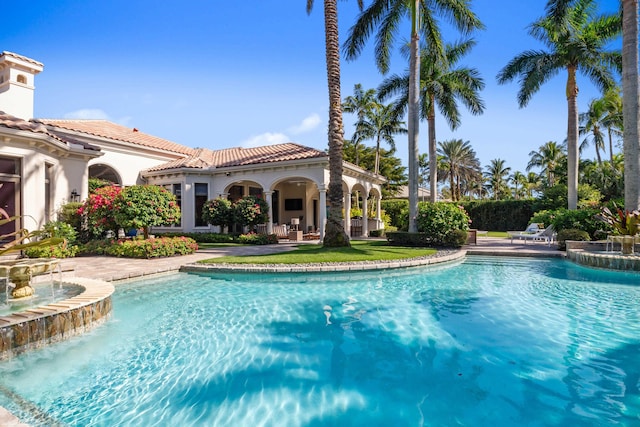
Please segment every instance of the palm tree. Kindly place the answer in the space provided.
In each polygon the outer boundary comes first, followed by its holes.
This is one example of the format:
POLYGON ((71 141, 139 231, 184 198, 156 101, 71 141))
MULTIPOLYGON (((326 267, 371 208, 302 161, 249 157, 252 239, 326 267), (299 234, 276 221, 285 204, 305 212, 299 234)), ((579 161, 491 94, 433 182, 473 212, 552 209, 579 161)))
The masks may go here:
POLYGON ((548 141, 539 148, 538 151, 533 151, 529 152, 530 160, 525 170, 529 171, 535 167, 539 167, 546 178, 547 185, 551 187, 551 186, 555 185, 555 180, 556 170, 561 163, 565 155, 561 147, 554 141, 548 141))
POLYGON ((347 59, 354 59, 358 57, 371 34, 377 28, 375 53, 376 63, 380 71, 385 75, 388 71, 392 44, 405 16, 410 16, 411 30, 410 37, 408 107, 408 144, 409 154, 408 158, 409 174, 409 232, 417 232, 416 218, 418 207, 418 148, 419 116, 420 36, 424 37, 425 44, 430 47, 442 57, 444 53, 440 31, 436 15, 444 16, 463 33, 467 34, 478 28, 482 28, 482 24, 469 8, 470 0, 373 0, 370 6, 361 13, 351 29, 344 48, 347 59))
MULTIPOLYGON (((622 84, 625 101, 623 105, 623 120, 625 132, 623 146, 625 170, 624 179, 625 209, 630 210, 640 209, 640 183, 637 178, 640 173, 640 97, 638 77, 640 70, 639 66, 638 13, 638 0, 621 0, 622 16, 622 84)), ((548 14, 561 21, 566 11, 576 0, 549 0, 547 6, 548 14)))
POLYGON ((401 134, 407 134, 407 130, 404 126, 404 122, 400 120, 398 115, 394 111, 393 105, 385 105, 376 103, 373 109, 367 115, 367 123, 366 128, 368 129, 366 134, 371 136, 376 142, 376 153, 374 173, 379 174, 380 156, 380 147, 381 141, 385 141, 394 152, 396 150, 394 135, 401 134))
POLYGON ((460 200, 462 195, 462 180, 476 176, 480 168, 480 164, 475 152, 472 148, 469 141, 464 142, 460 139, 440 142, 437 153, 440 158, 440 166, 443 173, 443 179, 449 179, 449 183, 451 191, 451 197, 453 201, 460 200))
POLYGON ((638 54, 639 47, 638 34, 638 0, 622 0, 623 26, 623 62, 622 66, 623 72, 623 87, 624 101, 623 105, 624 139, 624 155, 625 173, 624 177, 625 199, 625 209, 630 210, 640 209, 640 182, 638 178, 640 174, 640 145, 639 141, 640 131, 640 108, 638 78, 639 73, 638 54))
POLYGON ((616 85, 612 71, 621 69, 621 52, 607 50, 606 46, 619 35, 621 28, 621 20, 619 15, 604 15, 595 17, 596 7, 596 0, 575 0, 571 6, 562 9, 564 15, 557 16, 550 13, 532 24, 529 33, 535 38, 545 44, 549 51, 527 51, 520 54, 510 61, 497 75, 498 83, 503 84, 520 77, 520 89, 518 95, 518 101, 521 108, 525 106, 542 85, 562 70, 567 70, 566 92, 568 113, 567 145, 568 149, 568 209, 577 209, 578 161, 578 122, 577 99, 578 89, 576 78, 578 70, 585 75, 603 92, 616 85))
POLYGON ((354 134, 352 140, 355 145, 355 151, 356 155, 354 164, 359 167, 358 145, 365 139, 363 126, 365 125, 365 117, 374 107, 377 103, 375 89, 363 90, 362 85, 358 83, 354 87, 354 94, 346 97, 342 104, 342 108, 344 112, 356 114, 357 118, 354 134))
POLYGON ((605 150, 604 136, 602 122, 602 117, 604 113, 602 103, 597 100, 592 100, 589 104, 588 111, 579 115, 579 122, 581 125, 579 128, 579 135, 584 135, 585 137, 579 147, 580 153, 591 143, 593 143, 595 149, 597 161, 599 165, 602 165, 602 159, 600 154, 600 150, 605 150))
MULTIPOLYGON (((329 124, 328 128, 329 162, 329 170, 330 176, 328 194, 328 199, 330 203, 323 245, 330 247, 350 247, 349 237, 344 230, 342 219, 342 213, 344 206, 342 185, 343 163, 342 156, 343 136, 344 132, 341 105, 340 82, 340 54, 338 30, 337 0, 324 0, 325 44, 329 99, 329 124)), ((314 0, 307 0, 306 10, 308 14, 312 11, 314 0)), ((362 0, 358 0, 358 6, 362 8, 362 0)))
POLYGON ((494 200, 503 199, 508 193, 508 176, 511 169, 505 165, 505 160, 497 158, 499 159, 492 159, 490 163, 486 168, 485 177, 486 175, 494 200))
POLYGON ((525 195, 526 193, 527 176, 525 176, 521 171, 515 171, 510 177, 511 182, 514 184, 514 190, 513 194, 515 199, 519 199, 525 195))
POLYGON ((527 174, 526 187, 526 193, 528 198, 532 198, 534 191, 536 192, 540 191, 541 185, 541 180, 539 175, 534 172, 530 172, 527 174))
MULTIPOLYGON (((420 115, 422 119, 427 119, 428 129, 430 168, 430 180, 431 201, 435 202, 437 198, 437 180, 436 131, 435 127, 436 105, 452 130, 459 126, 461 121, 457 101, 461 101, 473 115, 483 114, 484 104, 478 93, 484 88, 484 82, 476 68, 463 67, 453 68, 460 59, 469 52, 475 44, 475 40, 467 40, 451 45, 446 45, 443 57, 439 57, 437 52, 432 52, 428 46, 421 51, 420 80, 420 115)), ((379 88, 379 96, 384 99, 393 94, 400 94, 395 103, 398 112, 406 110, 408 104, 409 72, 402 76, 393 75, 383 81, 379 88)))

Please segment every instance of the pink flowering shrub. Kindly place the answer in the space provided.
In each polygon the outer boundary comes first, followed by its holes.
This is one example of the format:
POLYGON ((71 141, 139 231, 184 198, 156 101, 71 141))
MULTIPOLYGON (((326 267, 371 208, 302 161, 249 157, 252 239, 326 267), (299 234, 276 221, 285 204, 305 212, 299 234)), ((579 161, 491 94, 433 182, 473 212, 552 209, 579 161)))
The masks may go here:
POLYGON ((119 257, 134 258, 142 258, 146 259, 151 258, 166 257, 191 254, 198 250, 198 245, 193 239, 185 237, 163 237, 141 240, 104 240, 91 242, 84 246, 83 250, 83 254, 107 255, 119 257))
POLYGON ((240 224, 248 226, 251 228, 258 224, 264 223, 268 221, 268 206, 265 200, 252 196, 246 196, 236 202, 234 206, 235 214, 235 218, 240 224))
POLYGON ((101 237, 109 230, 115 231, 119 228, 115 218, 113 204, 115 200, 121 192, 123 188, 116 186, 107 186, 96 189, 84 202, 78 209, 78 214, 84 218, 86 226, 91 237, 97 238, 101 237))
POLYGON ((124 229, 143 229, 145 238, 148 238, 149 227, 174 224, 180 220, 181 214, 174 195, 162 187, 153 185, 136 185, 124 188, 120 194, 115 198, 112 205, 114 218, 117 224, 124 229))

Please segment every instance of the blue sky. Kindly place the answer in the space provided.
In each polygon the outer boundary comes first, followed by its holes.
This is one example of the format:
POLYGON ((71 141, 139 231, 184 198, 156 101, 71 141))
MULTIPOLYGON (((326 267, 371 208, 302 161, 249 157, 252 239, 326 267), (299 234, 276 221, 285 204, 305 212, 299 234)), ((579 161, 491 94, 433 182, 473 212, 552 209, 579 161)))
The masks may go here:
MULTIPOLYGON (((117 0, 60 0, 56 2, 37 0, 29 2, 8 1, 3 7, 3 26, 0 36, 0 50, 21 54, 44 63, 44 71, 36 77, 35 116, 41 118, 103 118, 192 147, 220 148, 261 145, 291 141, 324 150, 327 146, 326 124, 328 110, 322 0, 316 0, 311 16, 306 14, 304 0, 269 0, 244 2, 117 0)), ((524 50, 541 47, 526 31, 526 27, 543 13, 546 0, 475 0, 472 6, 487 28, 474 36, 479 44, 461 63, 478 68, 487 85, 482 94, 486 107, 484 115, 474 117, 464 111, 461 127, 452 132, 441 118, 437 122, 437 141, 456 138, 470 141, 484 167, 494 158, 506 159, 507 166, 524 172, 530 152, 549 140, 563 142, 566 132, 565 74, 558 75, 537 93, 526 108, 519 110, 516 99, 517 83, 497 86, 495 75, 513 57, 524 50)), ((371 41, 360 58, 353 62, 342 61, 342 98, 352 94, 355 83, 374 89, 383 79, 373 62, 371 41)), ((355 1, 339 1, 341 41, 359 13, 355 1)), ((589 82, 580 78, 579 108, 582 112, 598 93, 589 82)), ((408 66, 400 56, 393 56, 390 73, 403 73, 408 66)), ((406 166, 406 136, 397 136, 398 155, 406 166)), ((427 152, 427 126, 423 121, 420 126, 420 152, 427 152)), ((600 0, 602 10, 616 11, 619 0, 600 0)), ((352 136, 354 118, 345 114, 345 139, 352 136)), ((451 30, 446 41, 456 41, 460 36, 451 30)), ((593 151, 584 154, 592 159, 593 151)))

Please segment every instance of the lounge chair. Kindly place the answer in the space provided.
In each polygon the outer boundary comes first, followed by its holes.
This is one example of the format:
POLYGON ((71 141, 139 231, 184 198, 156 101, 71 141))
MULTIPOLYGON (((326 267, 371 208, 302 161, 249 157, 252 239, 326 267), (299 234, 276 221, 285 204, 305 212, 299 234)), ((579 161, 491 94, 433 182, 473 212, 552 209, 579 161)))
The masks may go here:
POLYGON ((512 245, 514 238, 524 240, 525 244, 527 240, 538 241, 546 242, 549 247, 555 238, 555 232, 553 226, 549 226, 544 229, 539 229, 537 223, 534 229, 531 225, 523 232, 508 232, 511 239, 512 245), (532 231, 536 229, 538 231, 532 231))

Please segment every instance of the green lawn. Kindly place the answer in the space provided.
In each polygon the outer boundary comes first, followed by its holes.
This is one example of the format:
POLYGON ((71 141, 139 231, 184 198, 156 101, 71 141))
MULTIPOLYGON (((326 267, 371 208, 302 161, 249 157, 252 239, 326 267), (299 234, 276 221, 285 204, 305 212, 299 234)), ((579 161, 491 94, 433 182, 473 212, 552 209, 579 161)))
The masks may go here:
POLYGON ((487 236, 488 237, 502 237, 506 238, 509 237, 507 232, 505 231, 488 231, 487 236))
POLYGON ((351 241, 351 248, 326 248, 320 245, 310 244, 302 244, 292 251, 275 254, 255 256, 229 256, 200 261, 202 263, 263 264, 296 264, 342 262, 396 260, 425 256, 434 254, 437 250, 430 248, 418 248, 394 246, 389 246, 386 241, 351 241))

